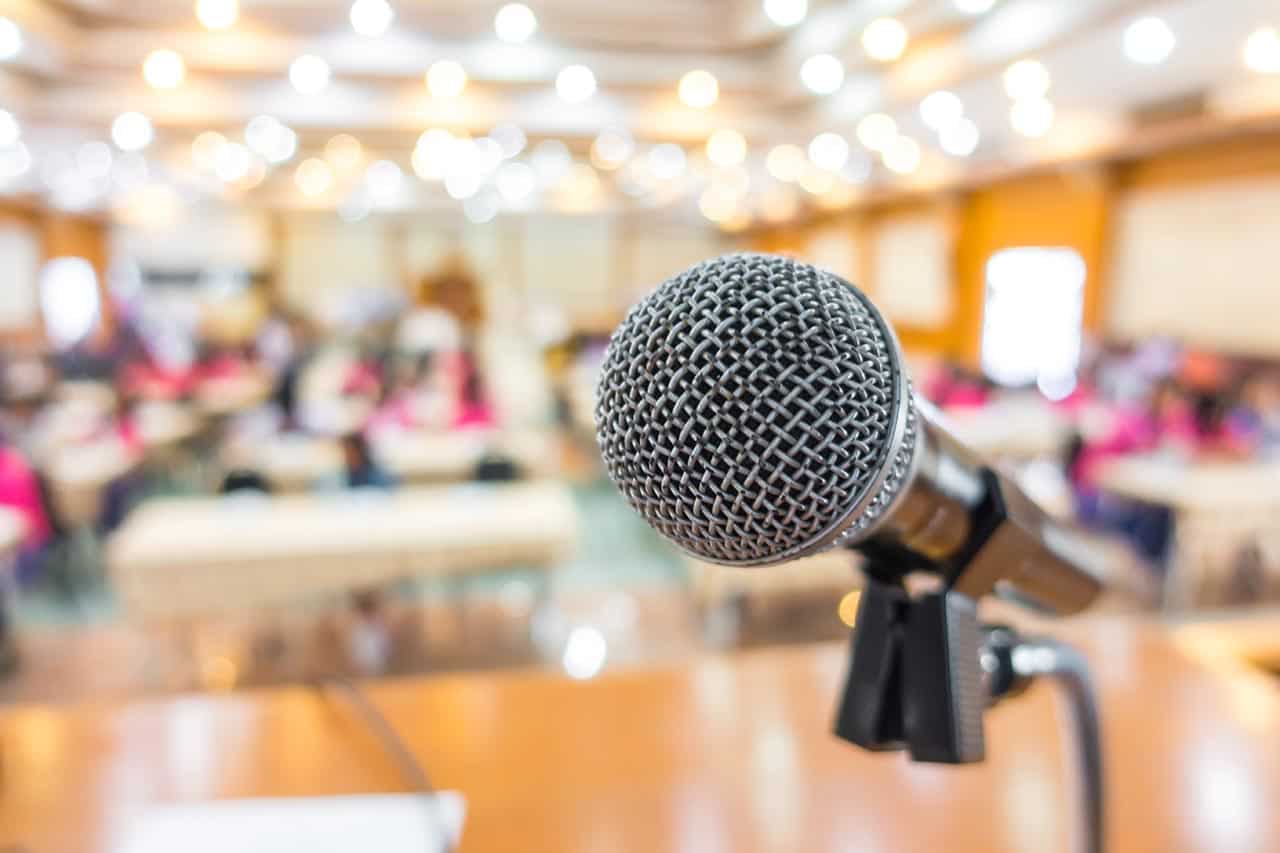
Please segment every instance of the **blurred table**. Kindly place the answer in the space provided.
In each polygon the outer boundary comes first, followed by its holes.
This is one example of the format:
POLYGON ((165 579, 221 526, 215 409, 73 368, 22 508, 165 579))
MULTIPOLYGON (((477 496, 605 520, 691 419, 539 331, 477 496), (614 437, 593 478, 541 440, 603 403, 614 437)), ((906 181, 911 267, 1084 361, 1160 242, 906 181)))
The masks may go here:
POLYGON ((1060 454, 1070 436, 1071 428, 1070 422, 1039 397, 1000 399, 983 407, 946 411, 945 423, 951 433, 976 452, 985 457, 1024 460, 1056 456, 1060 454))
POLYGON ((249 493, 220 498, 167 499, 144 503, 109 541, 106 558, 117 593, 130 612, 147 617, 224 612, 301 600, 332 592, 375 587, 413 576, 458 575, 514 566, 548 567, 568 556, 577 545, 578 514, 567 488, 554 482, 537 482, 511 485, 467 485, 382 492, 351 492, 328 495, 268 496, 249 493))
POLYGON ((140 440, 148 451, 161 451, 170 449, 194 437, 199 431, 201 425, 200 420, 190 409, 181 404, 165 402, 147 402, 139 405, 134 413, 140 440))
POLYGON ((43 469, 49 483, 55 507, 63 522, 71 526, 89 525, 95 522, 101 513, 104 494, 110 484, 134 470, 139 462, 138 457, 121 441, 115 438, 107 438, 83 444, 70 445, 57 450, 46 460, 43 469))
POLYGON ((114 409, 118 398, 115 389, 108 383, 91 380, 63 380, 54 387, 54 398, 61 403, 70 403, 74 405, 82 405, 97 413, 106 413, 114 409))
MULTIPOLYGON (((1065 853, 1073 848, 1076 800, 1052 690, 1044 684, 988 713, 988 762, 964 768, 909 764, 900 754, 866 754, 828 734, 847 655, 843 643, 695 659, 683 665, 610 673, 587 683, 536 673, 459 675, 370 685, 369 692, 441 789, 461 790, 468 803, 460 853, 525 850, 583 853, 598 851, 980 851, 984 853, 1065 853)), ((41 851, 105 851, 146 806, 232 797, 301 796, 403 791, 407 784, 349 706, 299 688, 110 705, 10 708, 0 711, 0 741, 6 749, 5 785, 0 790, 0 844, 41 851)), ((1280 691, 1271 676, 1231 661, 1200 660, 1181 651, 1182 642, 1164 627, 1093 618, 1070 629, 1093 661, 1100 690, 1108 781, 1108 839, 1111 851, 1237 853, 1280 850, 1280 691)))
POLYGON ((466 429, 434 432, 429 431, 393 432, 381 437, 373 446, 378 460, 395 476, 406 484, 467 479, 474 475, 477 465, 486 454, 496 454, 509 459, 526 475, 545 475, 554 473, 554 451, 549 433, 533 430, 503 431, 466 429))
POLYGON ((1175 513, 1174 542, 1165 587, 1165 602, 1173 607, 1223 603, 1244 561, 1258 561, 1265 576, 1259 581, 1274 591, 1280 591, 1280 462, 1263 460, 1244 462, 1191 461, 1167 454, 1145 454, 1118 459, 1105 464, 1099 471, 1099 484, 1105 491, 1139 502, 1168 507, 1175 513))
POLYGON ((251 409, 265 401, 272 391, 271 379, 266 375, 255 372, 250 372, 242 375, 204 379, 196 388, 194 397, 196 404, 204 414, 215 417, 227 416, 251 409))
MULTIPOLYGON (((534 476, 555 473, 555 458, 549 434, 535 430, 511 431, 458 430, 454 431, 419 431, 390 433, 378 439, 372 447, 375 456, 388 472, 405 484, 422 484, 464 480, 473 476, 477 465, 487 453, 495 452, 513 460, 524 474, 534 476)), ((260 445, 253 454, 249 466, 261 472, 274 489, 286 493, 305 491, 318 482, 339 477, 343 466, 341 447, 336 439, 298 434, 281 436, 260 445)))
POLYGON ((1099 484, 1107 491, 1139 501, 1188 510, 1227 511, 1264 505, 1280 505, 1280 462, 1259 460, 1243 462, 1191 461, 1167 454, 1157 453, 1130 456, 1107 462, 1099 471, 1099 484))

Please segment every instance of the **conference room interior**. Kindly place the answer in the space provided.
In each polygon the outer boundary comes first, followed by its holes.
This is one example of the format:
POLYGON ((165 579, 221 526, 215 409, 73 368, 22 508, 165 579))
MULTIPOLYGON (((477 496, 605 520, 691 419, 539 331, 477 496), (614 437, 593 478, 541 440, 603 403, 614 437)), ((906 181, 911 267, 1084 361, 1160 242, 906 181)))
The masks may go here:
POLYGON ((915 392, 955 436, 1084 542, 1106 590, 1087 612, 1058 619, 991 596, 979 602, 982 617, 1080 646, 1098 681, 1112 849, 1261 850, 1280 847, 1269 795, 1280 793, 1280 280, 1280 8, 1271 0, 525 0, 14 0, 0 13, 0 850, 150 850, 134 831, 150 807, 236 798, 395 793, 414 789, 333 692, 351 688, 393 722, 434 782, 465 802, 461 850, 1069 850, 1077 828, 1070 751, 1052 687, 1041 684, 987 712, 987 763, 959 771, 861 751, 830 734, 866 581, 857 552, 839 548, 770 567, 719 566, 682 552, 649 528, 608 479, 596 439, 596 387, 611 335, 632 305, 693 264, 737 251, 785 255, 832 272, 863 291, 895 331, 915 392))

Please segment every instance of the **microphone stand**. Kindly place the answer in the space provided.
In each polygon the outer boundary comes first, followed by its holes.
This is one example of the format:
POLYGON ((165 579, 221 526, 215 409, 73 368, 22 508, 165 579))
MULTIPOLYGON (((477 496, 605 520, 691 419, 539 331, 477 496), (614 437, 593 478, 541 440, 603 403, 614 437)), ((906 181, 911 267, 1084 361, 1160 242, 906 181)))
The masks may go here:
POLYGON ((975 600, 950 588, 912 598, 900 582, 882 580, 891 575, 869 566, 853 635, 851 665, 835 723, 835 735, 858 746, 875 751, 906 750, 913 761, 954 764, 977 763, 985 758, 983 711, 999 701, 1022 693, 1036 677, 1046 677, 1059 687, 1069 706, 1078 766, 1083 824, 1079 846, 1082 853, 1103 853, 1103 774, 1099 728, 1095 697, 1086 662, 1076 649, 1049 638, 1025 638, 1007 626, 980 626, 975 600))

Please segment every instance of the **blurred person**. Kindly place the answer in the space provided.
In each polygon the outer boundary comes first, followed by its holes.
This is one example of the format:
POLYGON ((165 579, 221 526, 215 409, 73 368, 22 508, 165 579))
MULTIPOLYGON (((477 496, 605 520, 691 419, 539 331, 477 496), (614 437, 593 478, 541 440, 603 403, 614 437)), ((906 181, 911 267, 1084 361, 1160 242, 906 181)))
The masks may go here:
POLYGON ((341 440, 341 447, 343 458, 342 485, 349 489, 393 489, 397 484, 395 478, 377 462, 368 439, 360 431, 345 434, 341 440))
POLYGON ((1242 406, 1241 417, 1247 421, 1256 438, 1260 451, 1267 454, 1273 454, 1280 451, 1280 377, 1273 373, 1261 371, 1246 379, 1242 385, 1240 395, 1242 406))
POLYGON ((469 351, 463 353, 460 368, 462 372, 458 400, 458 404, 452 424, 454 428, 488 428, 496 425, 496 418, 486 392, 485 385, 476 358, 469 351))
POLYGON ((16 445, 0 437, 0 504, 17 512, 24 520, 25 534, 16 565, 17 577, 20 583, 27 583, 38 574, 44 549, 52 537, 53 527, 46 509, 37 473, 26 457, 16 445))
POLYGON ((986 378, 959 365, 945 362, 941 362, 934 366, 931 374, 925 377, 922 387, 925 397, 942 409, 978 408, 989 402, 991 385, 986 378))

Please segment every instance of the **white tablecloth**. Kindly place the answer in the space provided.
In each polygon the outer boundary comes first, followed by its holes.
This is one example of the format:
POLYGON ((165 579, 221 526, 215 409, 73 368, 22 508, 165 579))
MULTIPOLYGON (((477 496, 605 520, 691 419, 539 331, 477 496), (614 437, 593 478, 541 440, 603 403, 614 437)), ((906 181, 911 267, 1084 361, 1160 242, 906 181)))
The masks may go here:
POLYGON ((219 612, 305 599, 315 595, 380 585, 410 576, 462 574, 513 566, 551 566, 571 555, 579 538, 578 514, 567 489, 556 482, 502 485, 468 485, 404 490, 392 493, 349 493, 327 496, 237 496, 153 501, 137 510, 107 544, 108 567, 122 601, 131 612, 145 616, 219 612))

